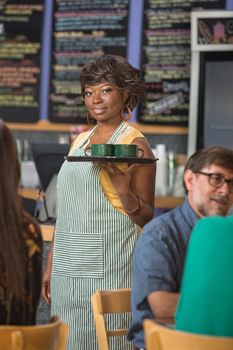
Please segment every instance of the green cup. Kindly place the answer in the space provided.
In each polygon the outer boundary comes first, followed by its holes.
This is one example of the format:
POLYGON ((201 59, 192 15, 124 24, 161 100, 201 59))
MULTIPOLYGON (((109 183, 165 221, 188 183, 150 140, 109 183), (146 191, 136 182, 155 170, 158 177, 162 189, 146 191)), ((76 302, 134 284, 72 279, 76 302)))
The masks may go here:
POLYGON ((112 144, 92 144, 91 146, 86 148, 85 151, 85 155, 88 156, 96 156, 101 157, 110 156, 114 156, 114 145, 112 144))
POLYGON ((115 157, 124 157, 128 158, 132 157, 143 157, 144 155, 144 150, 138 147, 137 145, 133 144, 115 144, 114 147, 114 153, 115 157), (139 156, 139 152, 141 152, 140 156, 139 156))

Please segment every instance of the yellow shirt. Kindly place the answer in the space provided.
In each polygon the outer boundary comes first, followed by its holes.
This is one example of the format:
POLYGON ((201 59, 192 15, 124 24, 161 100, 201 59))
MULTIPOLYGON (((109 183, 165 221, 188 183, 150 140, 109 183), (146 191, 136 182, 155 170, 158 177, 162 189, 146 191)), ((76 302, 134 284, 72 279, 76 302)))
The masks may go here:
MULTIPOLYGON (((111 181, 109 176, 105 170, 101 169, 100 174, 100 182, 104 193, 106 197, 114 207, 125 214, 123 206, 117 193, 111 181)), ((118 139, 117 144, 131 144, 135 138, 141 138, 145 139, 144 135, 138 130, 127 123, 127 127, 122 134, 118 139)), ((89 139, 93 132, 93 130, 79 134, 74 141, 70 150, 69 155, 71 155, 75 149, 79 147, 79 145, 85 138, 89 139)), ((128 167, 127 163, 116 163, 119 169, 123 170, 128 167)), ((83 146, 86 147, 87 143, 83 146)))

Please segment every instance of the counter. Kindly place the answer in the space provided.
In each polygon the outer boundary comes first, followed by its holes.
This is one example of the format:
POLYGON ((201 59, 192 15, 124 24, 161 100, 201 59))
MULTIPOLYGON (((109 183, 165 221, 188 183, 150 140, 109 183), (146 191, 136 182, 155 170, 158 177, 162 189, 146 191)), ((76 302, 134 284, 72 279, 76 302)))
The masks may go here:
MULTIPOLYGON (((165 197, 161 196, 156 196, 154 202, 155 208, 160 209, 170 209, 174 208, 179 205, 184 201, 184 197, 177 197, 169 196, 165 197)), ((54 225, 52 224, 42 224, 40 225, 42 232, 43 240, 48 242, 52 240, 53 235, 54 231, 54 225)), ((24 196, 24 197, 36 200, 38 192, 38 189, 34 188, 20 188, 19 191, 20 195, 24 196)))
MULTIPOLYGON (((164 196, 166 197, 161 196, 157 196, 155 197, 154 206, 157 208, 162 209, 167 208, 165 209, 170 209, 174 208, 179 205, 184 201, 184 198, 182 197, 164 196)), ((38 192, 38 189, 34 188, 20 188, 19 193, 24 197, 36 200, 38 192)))

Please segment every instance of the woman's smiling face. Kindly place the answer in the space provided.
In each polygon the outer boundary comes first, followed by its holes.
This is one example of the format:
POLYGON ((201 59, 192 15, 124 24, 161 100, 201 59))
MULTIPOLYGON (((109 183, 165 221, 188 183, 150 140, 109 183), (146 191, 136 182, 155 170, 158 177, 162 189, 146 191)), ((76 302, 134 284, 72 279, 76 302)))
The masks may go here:
POLYGON ((122 108, 127 97, 129 93, 120 91, 111 84, 107 82, 103 82, 92 86, 88 85, 85 86, 84 97, 84 102, 90 114, 90 116, 98 122, 108 121, 112 119, 122 119, 122 108))

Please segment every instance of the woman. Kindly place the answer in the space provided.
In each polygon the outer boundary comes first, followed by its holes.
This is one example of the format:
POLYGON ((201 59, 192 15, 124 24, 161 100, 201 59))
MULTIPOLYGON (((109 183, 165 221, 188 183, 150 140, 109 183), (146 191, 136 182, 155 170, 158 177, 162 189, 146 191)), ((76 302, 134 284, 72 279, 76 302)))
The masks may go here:
POLYGON ((39 227, 32 217, 23 210, 18 193, 18 187, 20 179, 20 165, 18 160, 17 149, 15 143, 9 130, 0 118, 0 157, 1 161, 0 174, 0 192, 1 196, 0 205, 0 303, 0 324, 25 325, 30 325, 35 324, 36 309, 38 304, 41 290, 42 270, 42 240, 39 227))
MULTIPOLYGON (((233 305, 232 301, 233 289, 232 259, 233 243, 233 216, 221 217, 217 217, 202 218, 198 221, 192 233, 185 263, 184 275, 182 281, 181 294, 176 314, 176 328, 180 330, 201 334, 217 336, 233 337, 233 305)), ((229 180, 228 186, 233 192, 233 179, 229 180)))
MULTIPOLYGON (((107 163, 78 162, 74 163, 64 162, 58 177, 58 209, 55 238, 51 246, 43 282, 43 294, 46 301, 50 303, 50 276, 52 268, 51 289, 52 313, 59 314, 70 326, 69 349, 90 350, 97 349, 90 298, 96 289, 126 288, 131 286, 131 264, 132 256, 139 229, 153 217, 154 200, 155 164, 139 165, 119 165, 107 163)), ((144 150, 144 156, 153 158, 153 154, 147 141, 139 131, 128 124, 126 120, 131 116, 131 112, 144 92, 144 84, 139 71, 130 65, 124 58, 118 56, 104 55, 87 64, 82 70, 80 78, 84 103, 88 111, 88 119, 95 122, 96 126, 90 131, 83 133, 77 137, 72 146, 69 155, 84 156, 86 148, 93 144, 103 144, 107 143, 116 144, 135 144, 144 150)), ((114 343, 114 349, 126 349, 126 343, 114 343)), ((122 319, 118 322, 127 322, 122 319)))

